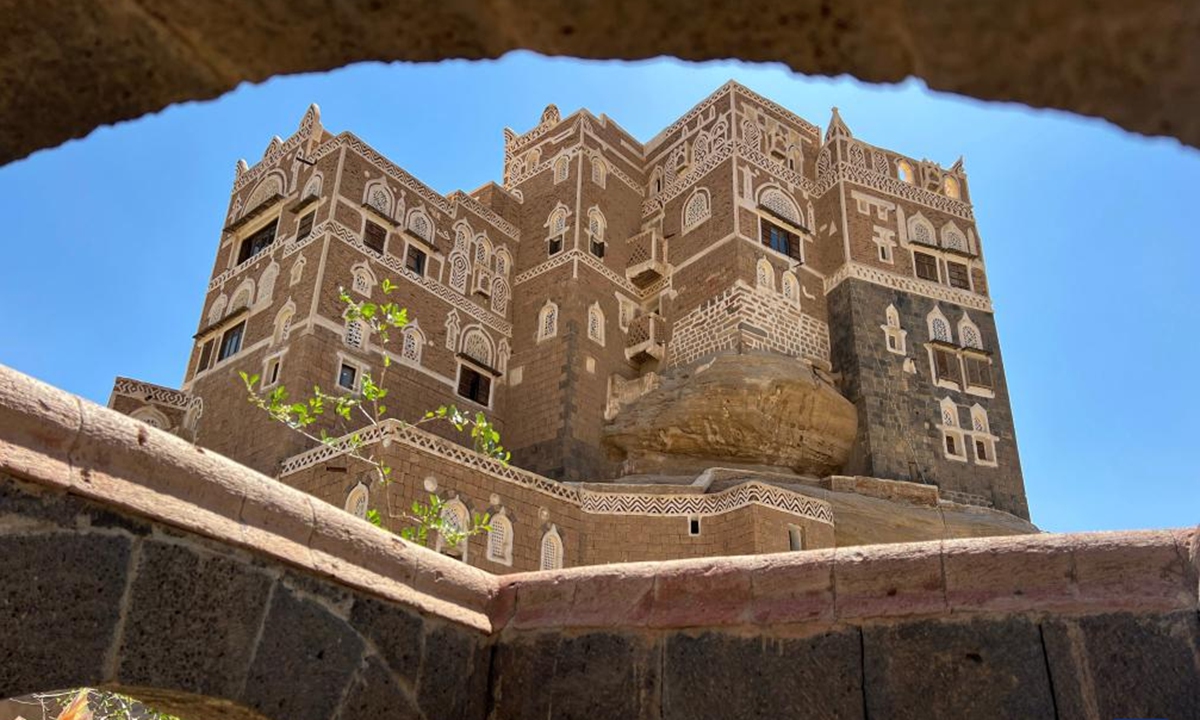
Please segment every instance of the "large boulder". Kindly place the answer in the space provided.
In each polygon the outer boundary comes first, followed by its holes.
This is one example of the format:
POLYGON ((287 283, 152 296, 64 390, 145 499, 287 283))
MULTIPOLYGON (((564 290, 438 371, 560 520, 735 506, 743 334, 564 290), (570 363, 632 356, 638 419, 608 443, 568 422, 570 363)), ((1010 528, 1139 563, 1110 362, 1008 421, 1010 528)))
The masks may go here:
POLYGON ((820 477, 837 471, 846 461, 856 435, 857 422, 856 409, 832 384, 818 376, 806 362, 774 354, 750 355, 721 355, 699 366, 671 370, 662 375, 656 387, 621 408, 606 429, 606 443, 625 455, 625 473, 652 473, 666 470, 685 471, 715 464, 783 468, 820 477))

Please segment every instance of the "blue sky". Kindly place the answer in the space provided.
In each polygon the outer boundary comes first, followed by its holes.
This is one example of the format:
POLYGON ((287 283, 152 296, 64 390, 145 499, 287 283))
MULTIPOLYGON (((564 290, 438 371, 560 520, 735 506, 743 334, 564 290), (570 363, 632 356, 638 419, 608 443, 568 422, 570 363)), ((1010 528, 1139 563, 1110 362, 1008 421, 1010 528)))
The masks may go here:
POLYGON ((990 276, 1033 520, 1047 531, 1192 526, 1200 519, 1200 468, 1191 453, 1200 442, 1195 412, 1200 392, 1188 369, 1200 350, 1197 332, 1179 324, 1200 302, 1200 250, 1190 210, 1200 203, 1200 153, 1170 140, 1135 137, 1101 121, 932 93, 917 83, 871 87, 852 80, 803 78, 774 66, 729 63, 687 64, 664 59, 637 63, 587 62, 517 53, 494 62, 448 62, 435 65, 365 64, 322 75, 289 77, 239 89, 215 101, 176 106, 150 117, 95 131, 88 137, 0 169, 0 191, 10 232, 0 291, 0 362, 104 404, 116 374, 178 387, 198 320, 238 157, 255 163, 273 136, 292 133, 309 103, 318 102, 327 129, 352 131, 439 191, 468 190, 501 176, 502 128, 530 129, 550 101, 567 114, 582 106, 608 115, 645 141, 725 81, 734 78, 824 128, 835 104, 853 132, 866 141, 947 165, 963 154, 990 276))

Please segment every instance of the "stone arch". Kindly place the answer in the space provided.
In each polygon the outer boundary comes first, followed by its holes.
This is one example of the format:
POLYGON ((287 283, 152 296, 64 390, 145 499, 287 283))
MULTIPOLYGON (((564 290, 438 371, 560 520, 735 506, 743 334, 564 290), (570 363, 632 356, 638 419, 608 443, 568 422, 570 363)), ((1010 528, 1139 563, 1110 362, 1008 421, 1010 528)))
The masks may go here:
POLYGON ((166 415, 154 407, 149 405, 145 405, 131 413, 130 416, 151 426, 164 431, 170 430, 171 424, 166 415))
POLYGON ((228 307, 227 313, 250 307, 255 296, 255 284, 252 279, 248 278, 241 283, 233 294, 232 299, 228 307))

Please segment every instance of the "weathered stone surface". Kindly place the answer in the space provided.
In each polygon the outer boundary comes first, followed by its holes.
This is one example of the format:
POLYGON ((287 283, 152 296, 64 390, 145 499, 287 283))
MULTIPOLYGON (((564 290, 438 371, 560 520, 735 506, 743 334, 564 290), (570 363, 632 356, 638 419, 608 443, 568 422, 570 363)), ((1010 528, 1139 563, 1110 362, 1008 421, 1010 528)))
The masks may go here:
POLYGON ((373 644, 390 668, 391 672, 415 685, 420 664, 423 623, 421 618, 396 604, 382 602, 369 598, 360 598, 355 601, 351 613, 351 622, 363 637, 373 644))
POLYGON ((253 662, 248 675, 242 702, 270 717, 294 720, 324 720, 330 717, 337 706, 349 681, 360 666, 364 644, 348 625, 330 613, 326 607, 312 600, 300 597, 285 585, 279 583, 272 594, 272 601, 253 662))
POLYGON ((1120 613, 1069 619, 1051 619, 1043 622, 1044 641, 1060 717, 1145 718, 1200 718, 1200 656, 1197 645, 1200 632, 1195 611, 1154 617, 1120 613))
POLYGON ((131 540, 124 537, 93 535, 52 534, 21 536, 0 536, 0 578, 5 579, 0 590, 0 686, 0 698, 66 687, 99 684, 105 680, 105 658, 115 639, 128 570, 131 540))
POLYGON ((266 573, 243 562, 199 552, 194 546, 147 541, 141 546, 121 648, 117 679, 124 685, 152 687, 234 699, 241 690, 263 620, 272 580, 266 573))
POLYGON ((948 7, 944 4, 856 0, 835 4, 804 0, 769 9, 751 4, 658 0, 654 2, 491 4, 467 1, 453 6, 429 5, 395 6, 358 0, 306 13, 277 0, 203 6, 177 1, 144 6, 130 1, 89 3, 7 0, 0 15, 6 41, 0 54, 0 163, 84 134, 99 125, 136 117, 174 102, 212 98, 245 81, 259 82, 272 75, 323 70, 365 60, 429 60, 495 57, 514 49, 596 58, 642 58, 668 54, 693 61, 723 58, 781 62, 799 72, 829 75, 848 73, 867 82, 895 82, 916 74, 934 89, 1102 116, 1137 132, 1174 135, 1193 145, 1200 143, 1200 10, 1193 4, 1158 0, 1147 6, 1117 1, 1044 3, 1033 0, 948 7))
POLYGON ((397 679, 377 657, 369 657, 359 676, 353 682, 337 716, 339 720, 373 720, 385 718, 389 720, 417 720, 423 717, 412 698, 397 679))
POLYGON ((838 719, 863 717, 859 632, 853 629, 801 638, 743 637, 714 633, 705 633, 695 636, 679 634, 666 639, 663 677, 663 720, 682 720, 753 718, 789 718, 838 719))
POLYGON ((996 621, 982 620, 960 623, 938 620, 862 629, 867 713, 870 718, 949 720, 994 720, 998 718, 1056 718, 1038 627, 1025 618, 1014 617, 996 621))
POLYGON ((770 354, 722 355, 703 365, 664 372, 660 386, 622 409, 606 429, 606 442, 626 453, 628 472, 660 472, 728 463, 784 467, 816 475, 827 475, 846 461, 855 436, 857 419, 854 406, 829 384, 818 378, 807 365, 793 358, 770 354))
POLYGON ((478 681, 487 677, 487 668, 476 668, 477 647, 482 637, 460 627, 441 625, 429 629, 425 635, 418 685, 417 698, 422 712, 428 717, 482 718, 482 707, 476 705, 472 692, 486 692, 486 686, 481 690, 478 681), (472 708, 477 714, 468 716, 466 708, 472 708))
POLYGON ((553 677, 558 648, 562 637, 556 632, 543 632, 518 635, 497 644, 492 657, 491 670, 491 719, 496 720, 521 720, 525 718, 551 717, 551 695, 544 691, 547 680, 553 677))
POLYGON ((655 644, 632 636, 610 632, 595 632, 576 637, 564 637, 558 647, 554 674, 550 688, 553 717, 586 720, 596 718, 658 718, 659 647, 655 644))

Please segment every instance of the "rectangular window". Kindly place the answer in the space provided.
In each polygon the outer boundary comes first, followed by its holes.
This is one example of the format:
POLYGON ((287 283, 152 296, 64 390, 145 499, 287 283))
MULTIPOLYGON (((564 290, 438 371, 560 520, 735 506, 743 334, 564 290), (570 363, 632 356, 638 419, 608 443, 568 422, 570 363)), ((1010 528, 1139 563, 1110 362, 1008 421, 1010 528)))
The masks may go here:
POLYGON ((918 278, 935 282, 939 282, 939 276, 936 257, 925 253, 915 252, 913 254, 916 274, 918 278))
POLYGON ((990 363, 986 358, 974 357, 967 354, 964 358, 964 362, 966 373, 967 384, 971 386, 990 389, 993 388, 990 363))
POLYGON ((338 380, 338 384, 343 388, 351 390, 355 390, 358 371, 356 367, 347 363, 342 363, 339 371, 338 380))
POLYGON ((593 255, 598 258, 603 258, 605 255, 605 243, 594 239, 592 239, 590 245, 590 250, 593 255))
POLYGON ((427 257, 426 253, 411 244, 407 249, 406 260, 406 268, 411 271, 424 277, 427 257))
POLYGON ((803 536, 801 528, 794 526, 788 526, 789 550, 794 551, 799 551, 804 549, 803 544, 803 536))
POLYGON ((564 235, 559 235, 549 239, 548 244, 548 255, 552 256, 562 251, 564 244, 564 235))
POLYGON ((386 229, 379 225, 370 221, 365 221, 364 238, 364 244, 370 249, 380 254, 384 253, 385 244, 387 233, 386 229))
POLYGON ((988 454, 987 445, 983 440, 975 439, 975 445, 976 455, 978 460, 987 461, 991 460, 988 454))
POLYGON ((490 400, 490 394, 491 378, 465 365, 459 365, 460 372, 457 392, 459 396, 469 399, 481 405, 488 405, 490 400))
POLYGON ((195 373, 198 374, 208 369, 211 360, 215 342, 215 339, 208 339, 202 347, 195 373))
POLYGON ((953 352, 941 349, 934 349, 933 353, 936 376, 937 380, 948 380, 955 383, 959 382, 959 377, 958 356, 953 352))
POLYGON ((761 226, 763 244, 774 250, 797 260, 801 260, 801 241, 799 236, 764 219, 761 226))
POLYGON ((955 437, 949 434, 945 434, 945 439, 946 455, 956 456, 960 454, 957 449, 957 445, 955 437))
POLYGON ((695 515, 689 517, 688 521, 689 525, 689 536, 697 536, 701 534, 700 517, 695 515))
POLYGON ((273 386, 278 382, 281 365, 281 358, 277 357, 268 361, 268 367, 265 376, 266 379, 263 387, 273 386))
POLYGON ((225 331, 222 337, 217 360, 221 361, 238 353, 241 349, 245 325, 245 321, 243 321, 225 331))
POLYGON ((964 289, 970 289, 969 271, 966 265, 959 263, 947 261, 946 265, 949 284, 954 287, 964 289))
POLYGON ((268 248, 274 242, 278 220, 275 220, 242 241, 239 251, 237 264, 240 264, 252 258, 268 248))
POLYGON ((300 219, 296 239, 298 241, 305 239, 311 234, 315 213, 316 212, 309 213, 300 219))

